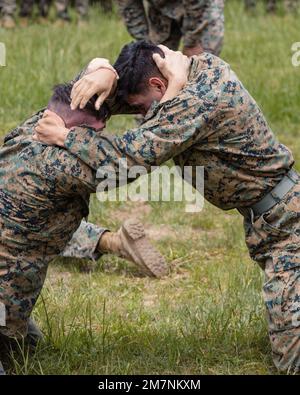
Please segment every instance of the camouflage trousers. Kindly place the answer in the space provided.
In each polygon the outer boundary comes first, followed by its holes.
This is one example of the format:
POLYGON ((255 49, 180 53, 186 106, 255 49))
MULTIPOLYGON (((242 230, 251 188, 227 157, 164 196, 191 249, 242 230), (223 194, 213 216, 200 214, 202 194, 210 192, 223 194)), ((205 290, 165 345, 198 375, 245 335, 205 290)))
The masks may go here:
MULTIPOLYGON (((205 51, 218 55, 220 54, 222 48, 224 36, 224 0, 217 0, 213 2, 210 2, 203 12, 202 19, 198 21, 198 26, 194 26, 201 34, 200 43, 205 51)), ((166 17, 161 15, 161 22, 155 9, 149 8, 150 34, 150 40, 157 44, 162 44, 174 50, 178 49, 182 37, 181 24, 175 20, 172 20, 168 36, 166 39, 166 32, 164 20, 166 17)))
POLYGON ((300 180, 284 197, 278 204, 257 218, 253 218, 253 212, 249 212, 245 217, 244 225, 246 234, 246 242, 252 259, 256 261, 261 266, 265 273, 265 282, 263 288, 263 295, 266 308, 269 332, 274 362, 279 371, 300 372, 300 366, 300 180))
MULTIPOLYGON (((20 15, 20 16, 25 17, 31 16, 33 11, 34 5, 36 1, 34 0, 24 0, 21 2, 20 15)), ((44 17, 48 16, 49 9, 51 2, 51 0, 40 0, 36 3, 38 3, 39 9, 39 14, 44 17)))
MULTIPOLYGON (((89 6, 89 0, 75 0, 75 7, 79 15, 83 17, 87 15, 89 6)), ((55 3, 56 9, 58 14, 61 14, 66 13, 70 2, 69 0, 56 0, 55 3)))
POLYGON ((113 8, 113 1, 111 0, 100 0, 100 5, 104 12, 112 12, 113 8))
POLYGON ((13 16, 14 16, 17 7, 16 0, 0 0, 0 8, 2 15, 13 16))
MULTIPOLYGON (((46 275, 49 262, 56 257, 47 252, 47 247, 42 244, 33 242, 34 240, 28 242, 28 246, 16 252, 16 240, 12 240, 11 237, 14 233, 4 225, 0 217, 0 335, 10 337, 22 338, 26 336, 29 318, 42 289, 46 275)), ((99 258, 102 254, 97 249, 99 241, 102 235, 107 229, 82 221, 79 227, 61 255, 66 257, 87 258, 95 260, 99 258)))

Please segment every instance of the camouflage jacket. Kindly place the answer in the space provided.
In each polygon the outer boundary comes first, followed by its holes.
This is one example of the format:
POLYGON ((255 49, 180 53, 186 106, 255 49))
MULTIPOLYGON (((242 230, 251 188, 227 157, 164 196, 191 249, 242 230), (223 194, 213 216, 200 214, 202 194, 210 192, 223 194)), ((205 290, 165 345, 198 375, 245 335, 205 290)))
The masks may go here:
POLYGON ((30 254, 34 254, 34 250, 51 259, 62 251, 74 232, 78 228, 83 217, 88 216, 89 195, 96 190, 96 181, 95 172, 80 160, 64 149, 48 146, 32 140, 32 133, 37 121, 42 117, 43 109, 5 137, 4 144, 0 149, 0 219, 7 232, 1 236, 6 237, 12 241, 16 256, 20 253, 30 249, 30 254))
MULTIPOLYGON (((274 187, 292 166, 294 161, 289 149, 277 141, 257 104, 239 80, 228 64, 219 58, 205 52, 198 57, 192 57, 188 83, 175 99, 161 104, 154 103, 146 116, 145 121, 140 127, 128 131, 120 137, 109 135, 100 135, 89 129, 84 133, 75 129, 70 131, 64 145, 67 149, 95 170, 102 166, 112 166, 119 172, 119 158, 126 158, 129 168, 134 165, 144 165, 150 172, 153 165, 159 165, 172 158, 181 166, 204 166, 205 180, 205 198, 213 204, 223 209, 228 209, 249 206, 255 203, 274 187)), ((116 103, 111 112, 119 113, 123 110, 116 103)), ((124 108, 124 112, 128 112, 128 108, 124 108)))
MULTIPOLYGON (((118 0, 119 9, 129 32, 135 39, 149 39, 158 44, 166 41, 169 37, 173 19, 181 26, 181 30, 183 37, 185 46, 191 47, 200 42, 201 35, 206 23, 204 16, 208 7, 212 10, 214 9, 218 10, 223 8, 219 4, 221 0, 176 0, 172 1, 168 0, 147 0, 148 8, 147 13, 142 0, 118 0)), ((216 13, 212 11, 212 14, 216 13)))

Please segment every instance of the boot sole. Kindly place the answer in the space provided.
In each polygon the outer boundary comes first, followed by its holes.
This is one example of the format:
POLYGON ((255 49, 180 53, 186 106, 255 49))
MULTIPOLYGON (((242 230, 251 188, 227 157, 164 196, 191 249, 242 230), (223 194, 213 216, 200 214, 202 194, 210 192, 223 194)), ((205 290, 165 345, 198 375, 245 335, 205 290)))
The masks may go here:
POLYGON ((143 272, 150 276, 158 277, 159 278, 168 275, 168 267, 164 258, 150 243, 147 238, 143 226, 139 221, 130 219, 125 222, 122 227, 122 232, 126 239, 126 245, 129 250, 131 255, 135 258, 135 261, 139 266, 143 272))

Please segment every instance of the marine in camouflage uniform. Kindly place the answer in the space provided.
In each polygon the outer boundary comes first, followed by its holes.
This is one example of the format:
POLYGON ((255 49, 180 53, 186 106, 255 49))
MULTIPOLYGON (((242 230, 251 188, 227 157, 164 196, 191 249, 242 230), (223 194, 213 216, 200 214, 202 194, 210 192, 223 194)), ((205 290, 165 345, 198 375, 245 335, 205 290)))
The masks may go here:
MULTIPOLYGON (((32 141, 32 132, 36 123, 43 114, 42 110, 6 136, 3 146, 0 150, 0 181, 1 185, 0 196, 0 302, 6 306, 6 327, 0 327, 0 334, 8 336, 18 336, 26 334, 28 319, 39 294, 45 278, 48 263, 56 256, 62 253, 73 234, 79 227, 81 220, 88 215, 89 194, 95 191, 95 175, 92 170, 64 152, 54 151, 48 147, 32 141)), ((86 233, 85 240, 91 239, 84 256, 95 254, 96 246, 104 229, 94 229, 83 223, 80 231, 82 235, 86 233)))
POLYGON ((96 191, 97 183, 96 172, 66 150, 45 145, 33 140, 34 127, 44 114, 44 110, 41 110, 5 137, 4 144, 0 150, 0 352, 1 350, 1 341, 9 342, 12 337, 21 338, 26 336, 30 322, 29 318, 43 285, 49 262, 58 255, 98 259, 101 253, 110 252, 133 261, 148 275, 160 276, 166 274, 166 268, 162 256, 148 244, 140 224, 135 221, 126 221, 118 233, 107 234, 106 229, 82 221, 89 213, 89 195, 96 191), (120 239, 120 247, 114 248, 120 239), (106 242, 101 244, 104 234, 106 242))
MULTIPOLYGON (((69 20, 70 18, 68 12, 69 0, 55 0, 55 4, 57 12, 58 17, 65 20, 69 20)), ((83 19, 87 17, 89 6, 89 1, 87 0, 75 0, 75 7, 78 13, 79 17, 83 19)))
MULTIPOLYGON (((127 131, 123 136, 97 135, 91 128, 84 131, 70 130, 64 144, 66 149, 94 170, 104 166, 111 166, 118 175, 120 158, 126 157, 128 170, 135 165, 144 165, 148 171, 172 158, 178 166, 204 166, 205 178, 205 198, 214 205, 224 210, 237 209, 244 217, 246 241, 251 257, 265 270, 266 281, 262 290, 268 315, 269 332, 273 353, 274 363, 279 370, 299 371, 300 367, 300 181, 298 173, 290 171, 294 163, 291 151, 285 146, 277 141, 261 110, 226 62, 210 54, 204 53, 197 57, 192 57, 188 81, 188 87, 183 89, 174 100, 159 104, 154 102, 147 114, 144 123, 140 127, 127 131), (291 187, 281 200, 274 195, 275 205, 261 214, 255 213, 253 206, 276 187, 287 174, 291 187)), ((121 106, 111 98, 109 102, 112 114, 134 112, 127 106, 121 106)), ((122 72, 115 64, 116 69, 122 80, 122 72)))
POLYGON ((149 0, 146 2, 148 6, 146 11, 142 0, 118 0, 118 4, 129 33, 137 40, 144 39, 149 39, 156 44, 162 44, 177 51, 182 37, 184 46, 190 48, 200 44, 205 51, 219 55, 221 51, 224 34, 224 0, 186 0, 182 1, 158 0, 149 0))

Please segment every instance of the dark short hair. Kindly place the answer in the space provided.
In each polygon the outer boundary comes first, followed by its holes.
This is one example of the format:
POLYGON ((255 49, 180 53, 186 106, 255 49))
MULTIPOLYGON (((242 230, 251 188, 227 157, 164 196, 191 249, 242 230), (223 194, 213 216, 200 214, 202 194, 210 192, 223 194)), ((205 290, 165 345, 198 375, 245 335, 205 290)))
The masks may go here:
MULTIPOLYGON (((57 85, 53 87, 53 93, 49 103, 60 103, 70 105, 71 103, 71 92, 73 87, 73 83, 63 83, 57 85)), ((95 103, 98 97, 97 95, 94 95, 88 102, 85 107, 82 111, 85 111, 94 116, 98 119, 104 120, 108 118, 109 113, 109 109, 105 103, 100 107, 100 111, 95 109, 95 103)))
POLYGON ((156 76, 161 78, 162 76, 152 57, 153 53, 157 53, 164 57, 165 57, 163 52, 160 48, 149 41, 141 40, 139 41, 133 42, 124 46, 117 60, 114 65, 114 67, 118 73, 120 78, 118 82, 117 93, 117 101, 121 102, 127 102, 128 95, 133 94, 138 94, 144 92, 147 86, 147 82, 149 78, 156 76))

